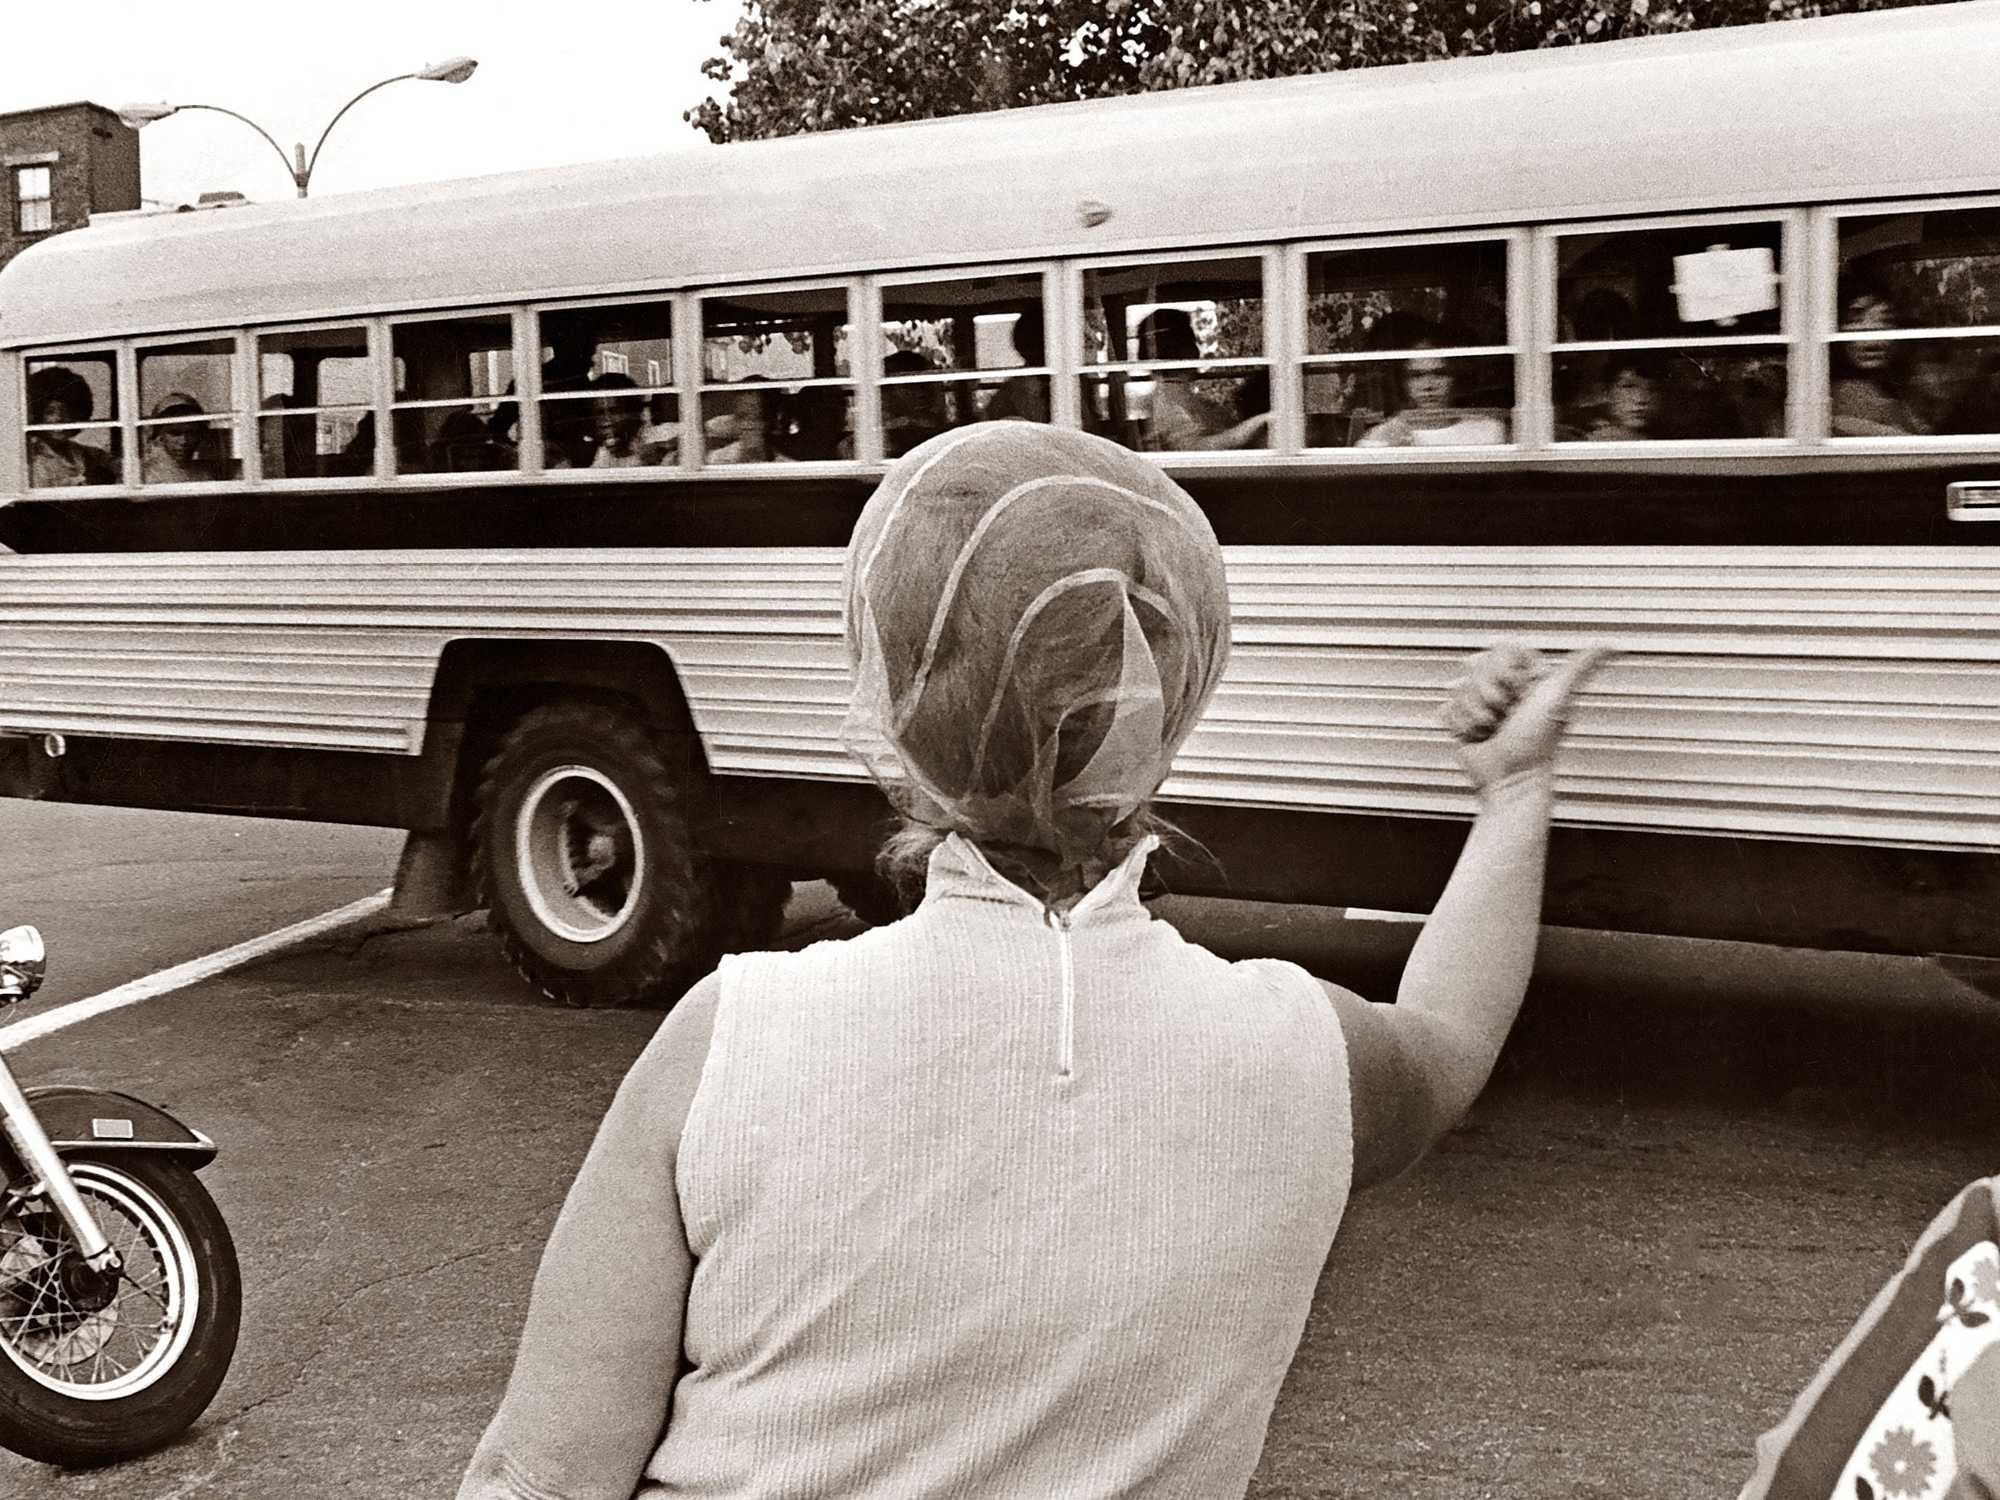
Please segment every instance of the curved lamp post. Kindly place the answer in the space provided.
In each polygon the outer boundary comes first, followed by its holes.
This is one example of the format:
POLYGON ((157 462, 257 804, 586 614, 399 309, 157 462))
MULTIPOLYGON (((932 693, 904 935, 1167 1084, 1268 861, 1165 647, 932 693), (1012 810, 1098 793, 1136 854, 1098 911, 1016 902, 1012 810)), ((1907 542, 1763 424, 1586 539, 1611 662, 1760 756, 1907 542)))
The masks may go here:
POLYGON ((333 129, 350 109, 370 94, 393 83, 413 79, 457 84, 466 81, 478 68, 476 59, 458 55, 409 73, 392 76, 367 87, 350 99, 329 121, 308 157, 303 143, 296 144, 290 157, 270 134, 247 116, 223 107, 207 104, 129 103, 117 111, 120 120, 135 130, 183 111, 202 110, 224 114, 249 126, 273 148, 285 165, 300 198, 307 197, 309 183, 320 152, 333 129))

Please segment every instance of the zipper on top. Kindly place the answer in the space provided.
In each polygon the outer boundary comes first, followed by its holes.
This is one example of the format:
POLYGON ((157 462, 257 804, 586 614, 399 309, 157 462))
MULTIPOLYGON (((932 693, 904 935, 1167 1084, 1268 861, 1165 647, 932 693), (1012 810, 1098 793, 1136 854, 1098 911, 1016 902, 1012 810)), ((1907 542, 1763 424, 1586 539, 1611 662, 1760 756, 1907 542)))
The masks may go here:
POLYGON ((1068 913, 1045 909, 1045 922, 1058 936, 1061 991, 1057 1038, 1057 1075, 1066 1078, 1072 1076, 1075 1023, 1075 976, 1070 934, 1070 918, 1068 913))

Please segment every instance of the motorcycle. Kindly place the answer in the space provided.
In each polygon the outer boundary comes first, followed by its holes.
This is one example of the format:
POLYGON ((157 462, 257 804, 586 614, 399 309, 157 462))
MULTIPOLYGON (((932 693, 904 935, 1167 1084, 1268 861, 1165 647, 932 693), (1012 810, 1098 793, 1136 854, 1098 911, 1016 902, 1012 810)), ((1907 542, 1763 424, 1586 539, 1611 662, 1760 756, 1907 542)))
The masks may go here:
MULTIPOLYGON (((233 1355, 240 1322, 241 1282, 233 1240, 215 1203, 194 1174, 216 1156, 216 1143, 155 1107, 126 1094, 79 1087, 22 1088, 0 1054, 0 1367, 0 1445, 34 1460, 75 1468, 92 1467, 156 1450, 189 1428, 215 1396, 233 1355)), ((38 989, 46 973, 45 945, 34 926, 0 931, 0 1007, 18 1003, 38 989)))

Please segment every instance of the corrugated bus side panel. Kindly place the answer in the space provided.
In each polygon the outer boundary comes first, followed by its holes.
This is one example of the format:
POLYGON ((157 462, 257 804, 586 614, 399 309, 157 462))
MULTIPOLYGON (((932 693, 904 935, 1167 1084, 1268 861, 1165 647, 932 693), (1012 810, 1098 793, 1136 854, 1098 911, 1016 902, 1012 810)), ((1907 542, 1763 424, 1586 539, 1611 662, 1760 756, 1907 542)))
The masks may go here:
MULTIPOLYGON (((1971 849, 2000 849, 2000 560, 1970 549, 1233 548, 1227 553, 1236 615, 1232 667, 1164 792, 1179 801, 1418 814, 1469 814, 1471 804, 1434 714, 1468 651, 1509 635, 1556 653, 1599 639, 1621 648, 1581 701, 1562 763, 1558 816, 1571 823, 1971 849)), ((432 676, 447 641, 485 639, 655 640, 673 657, 713 768, 732 773, 858 780, 840 742, 848 685, 839 613, 840 552, 830 549, 109 555, 0 558, 0 729, 411 753, 421 749, 432 676)))

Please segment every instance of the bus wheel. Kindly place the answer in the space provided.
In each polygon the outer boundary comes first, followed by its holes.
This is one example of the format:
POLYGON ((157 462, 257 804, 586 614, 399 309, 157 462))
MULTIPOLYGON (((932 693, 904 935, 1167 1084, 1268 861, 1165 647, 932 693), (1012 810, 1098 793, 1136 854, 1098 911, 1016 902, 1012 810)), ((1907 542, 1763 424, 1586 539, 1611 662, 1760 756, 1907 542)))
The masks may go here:
POLYGON ((682 787, 642 723, 628 713, 604 704, 567 700, 532 710, 511 727, 483 769, 471 839, 481 896, 510 961, 528 981, 550 998, 576 1006, 623 1005, 664 992, 704 955, 712 896, 689 834, 682 787))

